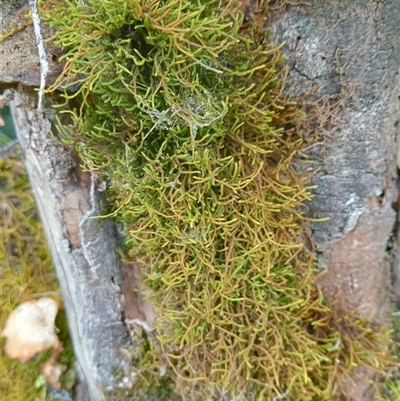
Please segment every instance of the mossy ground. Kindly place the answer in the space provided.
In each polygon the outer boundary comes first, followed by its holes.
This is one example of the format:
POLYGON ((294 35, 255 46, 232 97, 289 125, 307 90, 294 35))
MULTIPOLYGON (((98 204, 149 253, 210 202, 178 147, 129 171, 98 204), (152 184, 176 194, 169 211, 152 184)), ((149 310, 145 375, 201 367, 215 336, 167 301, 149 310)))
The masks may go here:
MULTIPOLYGON (((38 218, 37 211, 24 166, 19 155, 15 155, 5 159, 0 159, 0 288, 1 299, 0 321, 3 326, 8 316, 15 308, 21 302, 50 294, 50 296, 58 295, 58 287, 51 259, 42 228, 38 218)), ((0 365, 1 378, 0 383, 0 389, 1 399, 5 401, 40 401, 51 399, 46 396, 46 387, 35 388, 35 382, 39 375, 40 364, 46 361, 50 356, 50 352, 45 353, 26 364, 22 364, 5 356, 2 350, 0 365)), ((74 358, 65 318, 60 312, 56 321, 56 325, 60 331, 58 335, 65 345, 65 349, 60 358, 61 363, 66 364, 69 368, 73 367, 74 358)), ((71 379, 72 369, 62 379, 64 386, 70 389, 74 382, 74 378, 71 379)), ((1 338, 0 345, 3 350, 5 339, 1 338)))
POLYGON ((144 382, 151 387, 159 382, 160 366, 174 384, 177 392, 187 400, 230 399, 268 400, 284 395, 294 400, 332 400, 341 390, 341 380, 354 367, 362 364, 384 371, 391 362, 387 356, 390 339, 387 329, 375 330, 362 320, 345 316, 324 303, 315 285, 316 268, 312 253, 304 246, 307 218, 301 213, 301 206, 310 199, 308 161, 302 157, 303 139, 296 133, 296 123, 305 118, 301 103, 289 99, 285 92, 283 59, 278 47, 271 42, 264 28, 267 2, 260 3, 245 23, 241 3, 230 1, 187 1, 111 0, 70 1, 49 0, 41 4, 43 14, 58 31, 54 39, 63 50, 66 66, 63 74, 51 90, 63 89, 65 102, 71 106, 57 132, 66 143, 74 145, 84 161, 84 168, 102 175, 107 179, 111 213, 124 228, 126 257, 141 264, 144 283, 152 290, 152 300, 162 314, 155 323, 156 335, 148 338, 141 358, 134 363, 144 382))

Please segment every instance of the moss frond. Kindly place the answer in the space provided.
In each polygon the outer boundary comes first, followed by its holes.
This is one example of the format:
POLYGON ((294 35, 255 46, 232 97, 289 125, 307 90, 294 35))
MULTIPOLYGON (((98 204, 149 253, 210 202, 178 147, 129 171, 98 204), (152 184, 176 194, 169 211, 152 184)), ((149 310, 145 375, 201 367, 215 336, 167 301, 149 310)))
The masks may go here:
POLYGON ((152 300, 162 313, 156 322, 157 337, 150 339, 137 368, 142 376, 159 382, 159 366, 166 366, 180 396, 190 400, 250 397, 259 400, 268 400, 285 394, 296 400, 331 400, 337 389, 336 384, 345 373, 337 367, 336 345, 339 340, 346 343, 343 365, 346 372, 357 362, 376 363, 345 340, 332 313, 319 296, 314 284, 316 272, 313 257, 301 240, 306 233, 306 219, 300 208, 311 197, 306 161, 300 156, 304 141, 296 134, 295 123, 305 118, 301 106, 284 95, 283 58, 278 47, 271 43, 264 29, 267 2, 262 2, 250 21, 244 22, 240 4, 233 1, 186 1, 112 0, 68 1, 48 0, 41 7, 58 31, 54 39, 64 50, 66 66, 63 74, 50 90, 63 89, 63 98, 73 107, 68 113, 72 127, 59 126, 60 136, 77 148, 88 169, 101 172, 107 178, 112 214, 124 227, 128 239, 125 245, 129 257, 141 263, 144 281, 153 293, 152 300))

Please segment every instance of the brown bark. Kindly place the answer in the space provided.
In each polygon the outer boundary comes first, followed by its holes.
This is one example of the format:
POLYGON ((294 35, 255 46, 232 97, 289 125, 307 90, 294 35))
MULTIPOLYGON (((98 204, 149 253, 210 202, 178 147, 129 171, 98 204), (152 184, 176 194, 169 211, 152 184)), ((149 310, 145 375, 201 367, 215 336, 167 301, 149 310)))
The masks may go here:
MULTIPOLYGON (((26 15, 29 15, 29 5, 26 0, 4 0, 1 4, 1 34, 14 33, 0 43, 0 88, 20 84, 34 87, 38 87, 40 83, 40 66, 35 36, 31 19, 26 15)), ((62 71, 63 65, 57 60, 61 52, 51 43, 47 43, 47 56, 50 67, 50 72, 47 77, 47 85, 52 84, 62 71)), ((48 24, 44 23, 42 26, 45 38, 52 36, 52 31, 48 24)))
MULTIPOLYGON (((295 85, 294 93, 302 93, 318 86, 311 112, 322 111, 313 121, 315 132, 321 135, 321 141, 306 150, 318 171, 312 183, 316 185, 313 201, 306 208, 311 217, 330 219, 324 222, 315 222, 310 225, 322 267, 327 270, 320 280, 325 295, 335 301, 338 308, 359 314, 376 323, 387 322, 391 293, 388 242, 395 226, 396 212, 392 206, 397 197, 395 156, 399 132, 400 88, 399 70, 400 60, 400 17, 398 0, 380 2, 373 0, 352 0, 330 1, 311 0, 298 5, 272 9, 268 25, 272 25, 274 40, 278 43, 285 42, 283 49, 289 64, 288 86, 295 85)), ((360 379, 360 370, 355 373, 354 382, 347 385, 349 399, 366 401, 373 398, 370 391, 372 372, 363 371, 360 379)), ((400 296, 400 267, 396 281, 397 296, 400 296)))
MULTIPOLYGON (((307 152, 319 170, 313 181, 317 186, 314 199, 306 208, 312 217, 329 217, 329 221, 310 224, 321 262, 327 273, 320 281, 326 295, 336 300, 340 308, 359 313, 374 322, 386 322, 390 296, 390 268, 387 255, 387 244, 396 220, 396 211, 391 207, 397 196, 395 150, 400 127, 399 76, 400 48, 398 0, 347 0, 333 1, 309 0, 307 4, 291 5, 283 9, 272 5, 268 27, 272 27, 276 43, 287 42, 283 48, 289 63, 288 85, 295 85, 294 94, 306 92, 319 85, 312 108, 321 107, 321 119, 315 118, 315 131, 323 135, 321 142, 310 147, 307 152)), ((90 220, 89 216, 99 214, 98 201, 102 197, 96 177, 79 171, 79 160, 70 148, 56 144, 49 138, 50 122, 35 110, 34 100, 26 86, 15 92, 11 105, 32 183, 55 262, 77 356, 93 400, 103 399, 105 387, 119 385, 110 371, 116 366, 124 372, 129 381, 130 368, 118 349, 129 344, 128 332, 121 320, 123 299, 120 284, 127 295, 127 318, 138 318, 150 323, 154 317, 151 307, 138 298, 134 289, 141 288, 134 268, 130 267, 123 283, 123 268, 114 251, 116 243, 111 221, 90 220)), ((0 70, 0 85, 17 84, 39 86, 38 60, 32 26, 0 44, 3 61, 0 70)), ((371 373, 359 370, 355 374, 356 381, 348 384, 349 400, 371 400, 370 385, 371 373)), ((26 2, 3 1, 4 18, 16 16, 15 6, 26 2)), ((53 77, 60 71, 56 51, 49 49, 53 77)), ((397 290, 400 299, 400 267, 398 267, 397 290)))

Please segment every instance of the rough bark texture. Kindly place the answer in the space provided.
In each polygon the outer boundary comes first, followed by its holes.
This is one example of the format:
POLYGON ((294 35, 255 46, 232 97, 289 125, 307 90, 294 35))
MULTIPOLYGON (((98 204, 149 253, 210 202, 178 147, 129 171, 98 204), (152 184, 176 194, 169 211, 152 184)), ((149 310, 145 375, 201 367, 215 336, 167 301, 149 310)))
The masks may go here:
POLYGON ((397 196, 395 151, 397 123, 399 110, 400 17, 398 0, 381 2, 366 0, 333 2, 312 0, 309 6, 287 7, 284 11, 272 13, 275 41, 286 43, 283 49, 288 58, 290 70, 288 84, 296 84, 296 91, 300 92, 320 85, 316 98, 326 100, 320 103, 323 113, 331 106, 332 124, 321 127, 330 129, 321 142, 309 148, 308 152, 320 170, 313 182, 319 187, 314 191, 315 197, 309 208, 318 217, 330 217, 327 222, 312 224, 313 238, 322 253, 321 259, 328 272, 323 281, 326 293, 340 298, 346 309, 355 309, 372 319, 385 318, 388 289, 389 272, 385 258, 388 238, 394 227, 396 213, 392 205, 397 196))
MULTIPOLYGON (((310 147, 307 152, 320 170, 313 181, 317 186, 314 199, 308 206, 308 211, 315 217, 330 217, 328 221, 310 225, 322 265, 327 271, 321 282, 326 295, 336 299, 342 308, 360 313, 374 322, 384 322, 388 314, 390 270, 386 252, 388 239, 394 227, 396 214, 391 205, 397 198, 395 148, 399 127, 400 0, 342 0, 334 1, 308 0, 308 5, 290 6, 272 9, 268 24, 277 43, 286 42, 283 50, 289 62, 288 85, 295 85, 294 93, 303 93, 319 85, 315 99, 325 119, 315 120, 315 130, 325 133, 320 143, 310 147), (330 118, 326 119, 326 110, 331 110, 330 118)), ((110 222, 91 220, 90 216, 98 214, 98 200, 101 196, 96 178, 79 170, 76 155, 67 147, 55 144, 49 137, 50 124, 35 108, 28 89, 22 87, 14 95, 11 106, 33 187, 56 265, 77 357, 94 401, 104 399, 104 387, 118 385, 110 371, 115 365, 129 376, 129 366, 120 354, 119 348, 129 343, 127 330, 121 321, 123 297, 119 286, 124 270, 114 252, 115 236, 110 222)), ((0 44, 0 87, 10 84, 39 86, 39 67, 33 28, 28 27, 0 44)), ((122 288, 127 294, 126 318, 151 322, 155 315, 150 306, 140 300, 132 289, 142 287, 137 280, 136 267, 128 266, 122 288)), ((369 390, 370 371, 355 371, 354 382, 348 384, 348 397, 355 401, 372 399, 369 390)), ((3 27, 11 26, 21 14, 17 11, 26 1, 3 1, 3 27)), ((56 50, 47 49, 54 77, 60 70, 56 50)), ((400 265, 395 286, 400 300, 400 265)))
POLYGON ((130 343, 128 332, 122 321, 123 303, 120 287, 123 271, 122 264, 116 253, 116 236, 113 224, 110 220, 92 218, 100 214, 99 203, 103 201, 100 183, 95 176, 81 171, 79 167, 79 160, 73 150, 63 145, 57 144, 50 138, 51 123, 34 107, 36 98, 23 93, 13 92, 12 99, 9 103, 25 162, 56 268, 67 314, 75 352, 90 393, 91 400, 103 400, 105 389, 124 385, 129 386, 135 378, 130 375, 130 365, 123 357, 120 351, 121 347, 128 347, 130 343), (124 375, 121 381, 117 382, 115 372, 124 375))
MULTIPOLYGON (((152 307, 136 290, 143 288, 138 276, 138 266, 123 265, 116 253, 117 235, 113 220, 92 219, 100 214, 99 204, 107 202, 103 193, 104 185, 96 176, 81 171, 79 158, 73 149, 55 142, 51 135, 51 121, 54 117, 50 98, 46 100, 47 107, 43 113, 36 109, 37 94, 31 88, 40 86, 40 66, 33 26, 27 23, 25 16, 29 11, 26 0, 3 1, 1 28, 6 32, 16 28, 14 33, 0 43, 0 88, 19 88, 6 92, 5 99, 9 104, 30 180, 46 235, 52 254, 68 320, 81 380, 75 395, 76 401, 95 401, 107 399, 110 390, 130 388, 135 380, 130 361, 125 359, 122 349, 132 350, 133 344, 130 332, 132 325, 143 325, 148 331, 156 315, 152 307)), ((50 42, 46 49, 51 68, 46 83, 51 85, 64 67, 58 62, 58 51, 50 42)), ((45 38, 51 36, 51 29, 44 23, 42 33, 45 38)))
MULTIPOLYGON (((1 5, 0 34, 4 34, 16 32, 0 43, 0 87, 18 83, 31 86, 38 86, 40 82, 40 66, 34 30, 29 14, 30 9, 27 0, 4 0, 1 5)), ((51 43, 47 43, 47 57, 49 61, 50 72, 47 78, 47 84, 52 84, 62 71, 63 65, 58 62, 59 50, 51 43)), ((42 27, 45 37, 50 37, 52 32, 48 24, 43 24, 42 27)))
MULTIPOLYGON (((396 177, 396 137, 399 133, 400 81, 399 76, 400 54, 400 4, 398 0, 350 0, 332 1, 310 0, 307 5, 289 6, 283 10, 278 8, 272 11, 268 25, 272 24, 274 40, 279 43, 285 42, 283 49, 289 63, 288 85, 295 85, 294 92, 301 93, 319 86, 314 105, 321 108, 321 118, 314 121, 316 130, 324 134, 321 141, 308 149, 308 154, 319 171, 312 182, 317 186, 314 199, 307 207, 309 213, 316 218, 329 217, 328 221, 311 224, 313 238, 317 246, 322 266, 327 270, 320 281, 326 296, 334 298, 339 308, 361 314, 373 322, 384 322, 387 318, 391 291, 390 282, 390 264, 387 257, 388 240, 394 228, 396 215, 393 204, 397 198, 396 177)), ((349 400, 371 400, 369 379, 373 374, 360 369, 355 372, 354 383, 347 383, 349 400)), ((400 296, 400 270, 395 285, 400 296)))

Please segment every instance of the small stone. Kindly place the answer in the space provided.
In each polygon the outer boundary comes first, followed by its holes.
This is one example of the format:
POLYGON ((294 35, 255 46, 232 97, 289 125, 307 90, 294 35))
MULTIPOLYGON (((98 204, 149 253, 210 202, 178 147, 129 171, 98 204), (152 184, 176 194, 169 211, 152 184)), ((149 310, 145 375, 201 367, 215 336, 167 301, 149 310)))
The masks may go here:
POLYGON ((6 322, 5 327, 1 335, 7 339, 4 349, 6 354, 13 359, 19 359, 20 363, 25 363, 37 354, 51 348, 57 348, 59 344, 59 340, 54 331, 54 323, 58 308, 58 303, 54 300, 50 298, 42 298, 37 301, 27 301, 18 306, 11 314, 6 322))

